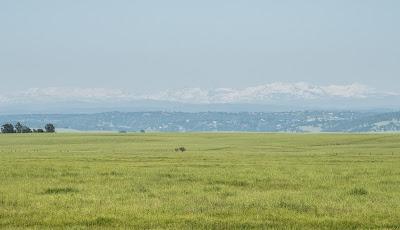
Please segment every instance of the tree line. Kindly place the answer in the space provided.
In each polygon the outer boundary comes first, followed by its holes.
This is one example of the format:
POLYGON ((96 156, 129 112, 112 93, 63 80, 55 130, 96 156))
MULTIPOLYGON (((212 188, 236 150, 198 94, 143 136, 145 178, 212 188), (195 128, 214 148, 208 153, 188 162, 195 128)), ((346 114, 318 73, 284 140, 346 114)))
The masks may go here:
POLYGON ((18 122, 14 125, 10 123, 3 124, 1 127, 1 133, 43 133, 45 132, 50 133, 54 133, 55 131, 55 127, 53 124, 49 123, 45 125, 44 129, 38 128, 40 129, 32 129, 27 126, 22 124, 19 122, 18 122))

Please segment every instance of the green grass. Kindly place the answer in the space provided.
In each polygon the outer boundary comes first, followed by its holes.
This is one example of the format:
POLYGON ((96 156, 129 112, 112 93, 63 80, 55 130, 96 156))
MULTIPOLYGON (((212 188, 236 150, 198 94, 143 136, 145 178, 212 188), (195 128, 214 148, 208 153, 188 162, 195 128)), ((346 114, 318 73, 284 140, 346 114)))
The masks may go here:
POLYGON ((372 135, 318 134, 306 135, 284 134, 215 134, 86 134, 0 135, 0 228, 53 229, 57 228, 76 229, 94 228, 157 229, 255 229, 263 228, 282 229, 400 229, 400 135, 388 134, 372 135), (187 152, 175 152, 175 147, 186 147, 187 152))

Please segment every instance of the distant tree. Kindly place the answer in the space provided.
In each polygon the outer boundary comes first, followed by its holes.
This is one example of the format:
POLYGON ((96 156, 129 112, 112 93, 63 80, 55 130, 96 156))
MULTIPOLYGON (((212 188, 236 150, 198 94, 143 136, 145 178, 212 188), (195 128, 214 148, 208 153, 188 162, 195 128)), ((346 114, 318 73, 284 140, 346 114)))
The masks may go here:
POLYGON ((22 125, 19 121, 16 125, 16 129, 18 133, 31 133, 32 131, 28 126, 24 125, 22 125))
POLYGON ((22 133, 32 133, 32 131, 29 127, 25 126, 23 126, 21 130, 22 133))
POLYGON ((4 133, 15 133, 14 126, 12 124, 8 123, 1 126, 1 132, 4 133))
POLYGON ((45 128, 46 132, 50 133, 54 133, 55 131, 55 126, 53 124, 49 123, 50 124, 46 124, 45 128))
POLYGON ((145 130, 141 129, 143 130, 140 130, 140 133, 145 133, 145 130))
POLYGON ((44 130, 42 129, 37 129, 37 131, 36 129, 37 133, 44 133, 44 130))
POLYGON ((185 152, 186 150, 186 148, 184 147, 180 147, 179 149, 181 152, 185 152))
POLYGON ((178 151, 182 152, 185 152, 186 150, 186 148, 184 147, 178 147, 180 148, 175 148, 175 152, 180 152, 178 151))
POLYGON ((31 133, 32 131, 29 127, 24 125, 19 122, 17 122, 15 126, 15 132, 18 133, 31 133))
POLYGON ((15 129, 16 133, 22 133, 22 131, 23 125, 19 122, 18 121, 15 125, 15 129))

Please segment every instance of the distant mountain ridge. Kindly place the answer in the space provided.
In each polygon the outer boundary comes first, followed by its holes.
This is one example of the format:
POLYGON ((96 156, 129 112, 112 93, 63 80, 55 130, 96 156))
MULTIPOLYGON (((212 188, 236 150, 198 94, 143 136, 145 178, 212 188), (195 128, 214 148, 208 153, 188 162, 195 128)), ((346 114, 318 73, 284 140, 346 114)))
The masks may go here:
POLYGON ((14 115, 0 115, 0 121, 2 124, 8 122, 15 123, 19 121, 33 128, 41 127, 46 123, 54 123, 57 128, 63 130, 98 131, 136 131, 143 130, 157 132, 184 132, 233 131, 256 132, 396 132, 400 131, 400 112, 381 113, 375 112, 333 111, 299 111, 295 112, 242 112, 238 113, 222 112, 198 112, 194 113, 182 112, 114 112, 87 114, 48 114, 14 115))
POLYGON ((32 88, 22 91, 0 92, 0 114, 63 113, 94 113, 108 111, 138 112, 145 111, 167 111, 200 112, 210 111, 221 112, 277 112, 299 110, 360 110, 386 108, 400 108, 400 93, 378 90, 368 86, 356 83, 344 85, 317 85, 306 83, 289 83, 276 82, 272 83, 240 88, 213 88, 209 89, 197 88, 172 89, 144 93, 124 91, 120 89, 65 87, 32 88))

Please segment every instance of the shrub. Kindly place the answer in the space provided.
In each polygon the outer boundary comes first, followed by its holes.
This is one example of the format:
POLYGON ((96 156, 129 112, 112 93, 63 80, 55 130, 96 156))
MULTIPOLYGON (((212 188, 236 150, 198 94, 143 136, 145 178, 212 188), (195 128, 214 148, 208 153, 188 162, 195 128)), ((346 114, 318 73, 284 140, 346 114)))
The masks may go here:
POLYGON ((185 147, 178 147, 180 148, 175 148, 175 152, 180 152, 178 151, 183 152, 187 151, 185 147))
POLYGON ((64 188, 49 188, 43 193, 48 194, 58 194, 73 193, 78 192, 78 190, 70 187, 66 187, 64 188))
POLYGON ((354 188, 350 191, 350 195, 355 195, 359 196, 368 195, 368 191, 364 188, 354 188))

